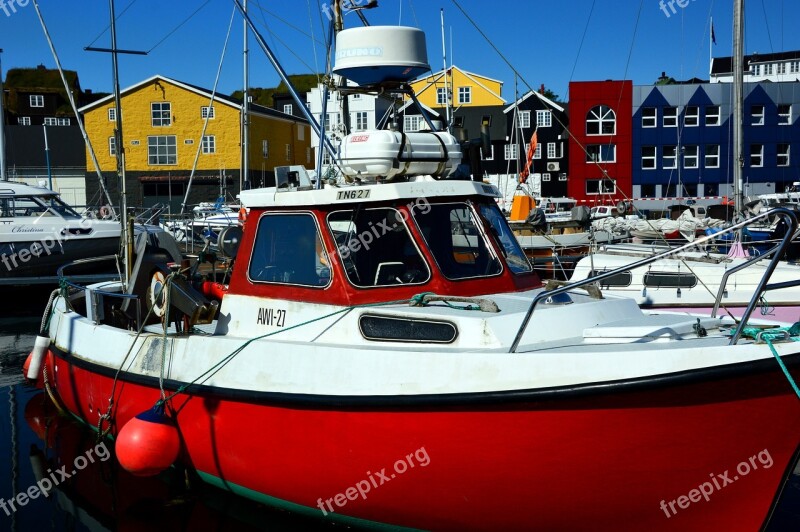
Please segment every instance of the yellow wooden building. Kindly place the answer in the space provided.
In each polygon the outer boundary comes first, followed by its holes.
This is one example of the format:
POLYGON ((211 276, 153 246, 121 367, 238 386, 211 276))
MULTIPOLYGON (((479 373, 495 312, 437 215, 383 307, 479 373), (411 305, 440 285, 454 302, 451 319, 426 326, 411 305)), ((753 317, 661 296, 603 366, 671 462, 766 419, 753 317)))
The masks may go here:
MULTIPOLYGON (((301 118, 251 103, 249 115, 249 176, 242 176, 241 101, 216 93, 212 106, 210 90, 156 75, 122 91, 121 98, 123 137, 126 165, 128 204, 134 206, 148 207, 158 203, 169 203, 174 211, 180 208, 193 166, 197 161, 188 204, 211 201, 223 194, 230 202, 242 188, 274 185, 274 167, 293 164, 310 165, 311 159, 309 123, 301 118)), ((117 197, 119 186, 116 170, 117 147, 114 135, 117 113, 113 96, 108 96, 80 109, 89 138, 95 151, 100 168, 113 197, 117 197)), ((89 200, 98 193, 99 185, 92 160, 87 152, 87 195, 89 200)))
POLYGON ((444 107, 448 99, 454 108, 482 107, 504 105, 505 101, 501 95, 503 82, 477 74, 465 71, 454 65, 446 70, 442 70, 420 79, 411 83, 412 88, 420 103, 434 109, 444 107))

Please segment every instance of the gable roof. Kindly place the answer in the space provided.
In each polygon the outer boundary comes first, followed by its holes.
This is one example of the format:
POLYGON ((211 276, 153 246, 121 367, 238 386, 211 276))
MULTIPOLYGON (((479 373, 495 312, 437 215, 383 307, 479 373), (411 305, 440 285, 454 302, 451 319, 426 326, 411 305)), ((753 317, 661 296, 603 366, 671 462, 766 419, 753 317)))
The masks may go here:
MULTIPOLYGON (((419 102, 419 106, 423 108, 429 115, 433 115, 439 117, 441 116, 439 112, 429 107, 421 102, 419 102)), ((397 109, 397 114, 401 113, 411 106, 416 103, 412 100, 408 100, 406 103, 397 109)))
POLYGON ((427 83, 424 88, 417 92, 418 95, 436 84, 444 75, 447 70, 456 70, 464 75, 486 91, 497 98, 504 103, 507 103, 505 99, 499 94, 489 88, 477 78, 500 84, 502 86, 504 82, 495 79, 466 71, 454 65, 453 65, 447 69, 444 69, 429 75, 413 82, 411 84, 423 82, 427 80, 427 83))
MULTIPOLYGON (((211 101, 212 91, 202 87, 183 82, 157 74, 131 86, 121 90, 121 95, 133 92, 156 81, 162 81, 207 98, 211 101)), ((267 107, 251 103, 249 107, 250 114, 257 114, 290 121, 308 123, 305 118, 289 114, 267 107)), ((240 111, 242 110, 242 100, 219 93, 214 94, 214 101, 222 103, 240 111)), ((106 104, 114 100, 114 95, 112 94, 77 109, 82 114, 95 108, 106 104)))
POLYGON ((543 102, 548 106, 561 112, 565 111, 564 107, 551 100, 543 95, 532 90, 530 90, 515 102, 506 108, 502 112, 507 113, 514 108, 517 107, 526 100, 535 94, 539 100, 543 102))

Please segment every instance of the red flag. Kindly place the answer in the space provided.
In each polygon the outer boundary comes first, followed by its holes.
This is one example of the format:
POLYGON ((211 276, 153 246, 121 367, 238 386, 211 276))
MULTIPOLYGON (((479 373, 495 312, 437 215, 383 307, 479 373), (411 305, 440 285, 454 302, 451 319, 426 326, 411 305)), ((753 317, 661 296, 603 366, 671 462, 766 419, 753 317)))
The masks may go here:
POLYGON ((535 130, 532 135, 529 145, 528 145, 526 165, 524 169, 520 174, 520 183, 525 183, 530 174, 530 172, 538 143, 538 130, 535 130))

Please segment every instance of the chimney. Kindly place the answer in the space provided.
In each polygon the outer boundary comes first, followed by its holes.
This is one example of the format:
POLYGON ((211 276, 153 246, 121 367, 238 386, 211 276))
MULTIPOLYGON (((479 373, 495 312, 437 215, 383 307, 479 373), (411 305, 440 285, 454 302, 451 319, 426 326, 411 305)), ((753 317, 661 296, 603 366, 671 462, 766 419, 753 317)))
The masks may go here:
POLYGON ((540 89, 539 93, 543 95, 545 91, 545 85, 542 83, 540 87, 540 89))

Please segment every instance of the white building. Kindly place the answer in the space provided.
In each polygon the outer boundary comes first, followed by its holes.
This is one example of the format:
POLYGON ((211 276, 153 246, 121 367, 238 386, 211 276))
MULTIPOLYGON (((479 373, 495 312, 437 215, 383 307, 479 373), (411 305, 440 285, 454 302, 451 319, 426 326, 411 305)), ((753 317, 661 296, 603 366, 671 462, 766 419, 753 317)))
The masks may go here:
MULTIPOLYGON (((778 53, 745 55, 744 60, 744 83, 765 81, 776 82, 791 82, 800 81, 800 51, 792 51, 778 53)), ((728 57, 712 58, 710 77, 710 83, 733 83, 733 57, 728 57)))

